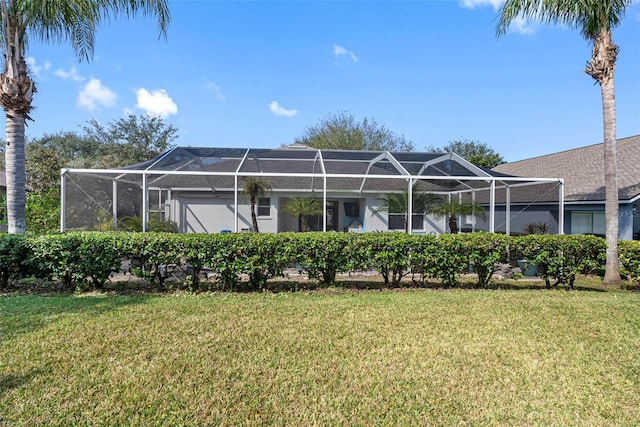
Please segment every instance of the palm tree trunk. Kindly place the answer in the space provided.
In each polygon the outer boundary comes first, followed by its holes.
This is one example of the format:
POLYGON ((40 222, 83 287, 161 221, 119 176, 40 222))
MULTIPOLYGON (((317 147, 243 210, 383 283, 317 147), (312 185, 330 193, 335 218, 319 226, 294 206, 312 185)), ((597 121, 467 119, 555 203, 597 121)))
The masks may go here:
POLYGON ((256 200, 255 196, 252 195, 250 198, 250 206, 251 218, 253 227, 253 231, 257 233, 259 232, 258 227, 258 225, 255 208, 256 200))
POLYGON ((451 234, 458 234, 459 230, 457 223, 457 220, 455 216, 450 216, 448 220, 450 231, 451 234))
POLYGON ((605 221, 606 243, 606 266, 604 278, 604 283, 611 284, 621 281, 618 258, 619 210, 618 191, 617 168, 615 100, 613 77, 601 84, 603 107, 604 135, 604 161, 605 183, 605 221))
POLYGON ((21 25, 19 16, 10 16, 7 8, 11 9, 11 2, 7 5, 3 0, 0 9, 3 20, 3 33, 5 45, 4 60, 4 70, 0 77, 0 103, 6 115, 6 142, 5 159, 7 194, 7 208, 8 232, 13 234, 24 233, 26 229, 25 210, 26 195, 25 151, 25 122, 32 108, 31 104, 33 94, 36 90, 35 86, 28 74, 27 67, 23 54, 23 34, 20 29, 21 25))
POLYGON ((5 158, 7 193, 7 206, 8 228, 8 233, 24 233, 26 229, 25 210, 25 118, 15 115, 7 114, 6 119, 6 145, 5 158))
POLYGON ((587 64, 586 73, 593 77, 600 85, 601 89, 603 112, 604 144, 605 204, 606 261, 606 268, 603 282, 609 284, 617 283, 621 280, 618 257, 619 215, 616 140, 616 119, 614 81, 614 73, 618 47, 614 44, 609 30, 601 30, 597 37, 595 38, 591 61, 587 64))

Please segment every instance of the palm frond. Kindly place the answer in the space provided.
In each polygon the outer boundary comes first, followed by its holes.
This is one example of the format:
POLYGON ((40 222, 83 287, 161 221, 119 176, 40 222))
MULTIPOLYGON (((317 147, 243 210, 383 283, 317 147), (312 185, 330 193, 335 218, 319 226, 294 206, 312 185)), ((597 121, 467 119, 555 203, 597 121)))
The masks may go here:
POLYGON ((284 212, 297 217, 300 216, 308 216, 319 215, 323 213, 322 205, 320 201, 311 197, 302 197, 300 198, 294 198, 287 201, 281 208, 284 212))
POLYGON ((627 10, 632 4, 634 0, 507 0, 498 11, 499 18, 496 30, 498 36, 505 34, 510 26, 516 19, 521 18, 546 24, 554 24, 565 25, 570 28, 579 30, 586 39, 593 40, 601 30, 609 31, 619 25, 627 10))
POLYGON ((478 204, 470 202, 461 202, 455 199, 449 200, 442 200, 441 203, 434 205, 429 213, 442 217, 454 217, 464 215, 474 215, 482 219, 486 219, 486 213, 484 207, 478 204))
POLYGON ((89 60, 93 57, 96 31, 98 26, 105 21, 109 22, 114 18, 121 16, 129 18, 139 15, 156 17, 160 31, 160 36, 166 37, 166 31, 170 18, 167 0, 14 0, 9 16, 12 23, 19 22, 24 26, 23 34, 25 38, 28 33, 46 43, 70 43, 73 50, 77 57, 82 60, 89 60))
MULTIPOLYGON (((409 194, 408 189, 400 193, 388 193, 378 199, 384 203, 376 209, 376 212, 408 213, 409 207, 409 194)), ((431 193, 419 192, 416 185, 414 185, 412 190, 412 213, 417 214, 426 213, 430 211, 434 205, 440 204, 443 200, 441 197, 431 193)))
POLYGON ((242 190, 244 194, 249 196, 252 198, 261 197, 272 189, 271 185, 269 182, 261 180, 260 179, 252 177, 244 179, 243 184, 242 190))

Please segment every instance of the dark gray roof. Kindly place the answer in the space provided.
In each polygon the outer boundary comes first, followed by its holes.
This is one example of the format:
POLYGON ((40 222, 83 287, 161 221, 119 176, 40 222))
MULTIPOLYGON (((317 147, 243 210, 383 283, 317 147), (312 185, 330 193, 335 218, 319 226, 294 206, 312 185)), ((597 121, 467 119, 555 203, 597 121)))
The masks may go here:
MULTIPOLYGON (((604 181, 603 143, 593 145, 500 165, 492 170, 512 175, 543 178, 550 177, 557 177, 564 178, 565 184, 565 201, 569 202, 586 201, 601 201, 605 200, 604 181)), ((617 151, 619 200, 623 201, 632 199, 640 195, 640 135, 617 139, 617 151)))
POLYGON ((304 148, 261 149, 205 147, 177 147, 151 160, 140 164, 116 169, 67 169, 64 174, 74 182, 80 182, 80 175, 96 179, 113 180, 141 187, 145 176, 148 187, 187 191, 234 191, 236 179, 240 189, 245 178, 255 176, 269 183, 274 191, 322 191, 326 179, 326 189, 333 192, 400 192, 406 190, 409 176, 417 182, 419 191, 450 193, 458 191, 468 192, 474 189, 488 194, 491 178, 496 178, 497 190, 508 183, 518 186, 532 183, 528 178, 515 177, 504 173, 480 169, 454 153, 327 150, 304 148))
POLYGON ((394 152, 343 150, 321 150, 309 148, 254 149, 209 147, 177 147, 156 158, 140 164, 119 168, 130 182, 140 181, 140 176, 135 177, 125 171, 142 170, 148 171, 150 185, 167 188, 208 188, 225 189, 234 188, 234 177, 226 174, 238 172, 242 174, 265 173, 283 175, 264 178, 272 184, 273 190, 322 189, 323 183, 322 179, 323 171, 328 175, 344 175, 327 179, 327 188, 334 191, 360 189, 367 191, 402 191, 406 186, 403 180, 372 178, 358 178, 354 175, 403 176, 395 164, 400 164, 408 173, 420 176, 439 177, 431 180, 422 180, 420 184, 422 191, 453 191, 471 187, 487 187, 487 182, 475 181, 463 185, 460 181, 441 179, 448 176, 473 177, 486 174, 503 176, 492 171, 479 170, 465 160, 447 153, 419 152, 394 152), (208 176, 163 174, 167 171, 196 172, 212 173, 208 176), (316 178, 293 176, 287 174, 315 174, 316 178))
POLYGON ((4 170, 0 170, 0 187, 5 188, 6 188, 6 173, 4 170))

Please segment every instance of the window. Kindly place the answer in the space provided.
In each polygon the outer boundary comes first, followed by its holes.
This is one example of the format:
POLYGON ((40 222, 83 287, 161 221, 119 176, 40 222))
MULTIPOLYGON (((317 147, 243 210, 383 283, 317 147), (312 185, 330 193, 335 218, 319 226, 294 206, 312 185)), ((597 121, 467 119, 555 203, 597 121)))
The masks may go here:
POLYGON ((167 197, 167 190, 154 189, 149 191, 149 205, 148 207, 150 216, 153 216, 161 220, 165 220, 167 197))
POLYGON ((412 217, 412 230, 423 230, 424 228, 424 215, 422 214, 413 214, 412 217))
POLYGON ((263 217, 267 217, 271 215, 271 205, 270 198, 258 198, 257 216, 263 217))
POLYGON ((404 230, 405 226, 404 224, 405 216, 404 214, 393 213, 389 213, 389 224, 388 226, 390 230, 404 230))
POLYGON ((359 203, 355 202, 344 202, 344 205, 345 215, 349 217, 359 217, 359 203))
POLYGON ((601 211, 575 211, 571 213, 571 234, 588 234, 605 235, 605 214, 601 211))
MULTIPOLYGON (((388 218, 389 216, 389 230, 405 230, 405 226, 406 214, 402 213, 394 213, 390 212, 388 218)), ((412 230, 420 230, 424 229, 424 214, 412 214, 412 230)))

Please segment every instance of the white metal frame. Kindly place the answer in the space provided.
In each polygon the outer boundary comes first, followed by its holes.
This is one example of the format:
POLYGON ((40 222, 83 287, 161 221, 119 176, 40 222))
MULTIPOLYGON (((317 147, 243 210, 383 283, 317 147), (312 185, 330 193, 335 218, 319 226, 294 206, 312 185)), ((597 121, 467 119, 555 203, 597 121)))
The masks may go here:
MULTIPOLYGON (((238 166, 234 172, 221 172, 168 170, 104 169, 62 169, 61 174, 61 232, 66 231, 65 217, 66 199, 66 177, 70 174, 85 174, 98 175, 102 178, 113 176, 114 205, 116 204, 115 195, 118 181, 125 174, 142 176, 142 209, 143 231, 147 230, 149 203, 149 191, 148 176, 162 175, 219 177, 224 176, 234 178, 234 202, 235 218, 234 231, 238 232, 239 188, 239 179, 243 177, 282 177, 323 178, 323 192, 322 197, 324 210, 323 221, 323 231, 327 230, 326 210, 327 206, 327 179, 354 178, 363 179, 359 189, 354 188, 353 192, 363 194, 366 179, 395 179, 406 180, 408 191, 408 232, 412 233, 413 184, 419 181, 457 181, 468 189, 448 192, 448 195, 470 193, 474 202, 477 191, 489 191, 489 232, 495 232, 495 202, 496 183, 500 184, 499 188, 505 188, 507 217, 506 232, 510 233, 510 189, 518 186, 557 183, 559 187, 559 234, 564 234, 564 182, 562 178, 540 178, 493 176, 454 154, 446 154, 425 162, 419 173, 415 175, 410 174, 390 152, 384 152, 370 160, 365 174, 344 174, 326 173, 322 150, 318 150, 313 160, 304 161, 314 161, 314 173, 260 172, 242 172, 241 169, 249 157, 251 149, 247 149, 238 166), (477 176, 422 175, 427 168, 447 159, 454 160, 477 176), (368 174, 373 165, 380 160, 388 160, 398 171, 399 175, 390 175, 368 174), (487 182, 488 188, 473 188, 469 182, 487 182), (320 165, 321 172, 315 170, 316 162, 320 165)), ((172 150, 159 158, 152 166, 172 152, 172 150)), ((167 188, 171 192, 178 188, 167 188)), ((112 209, 116 212, 116 206, 112 209)))

